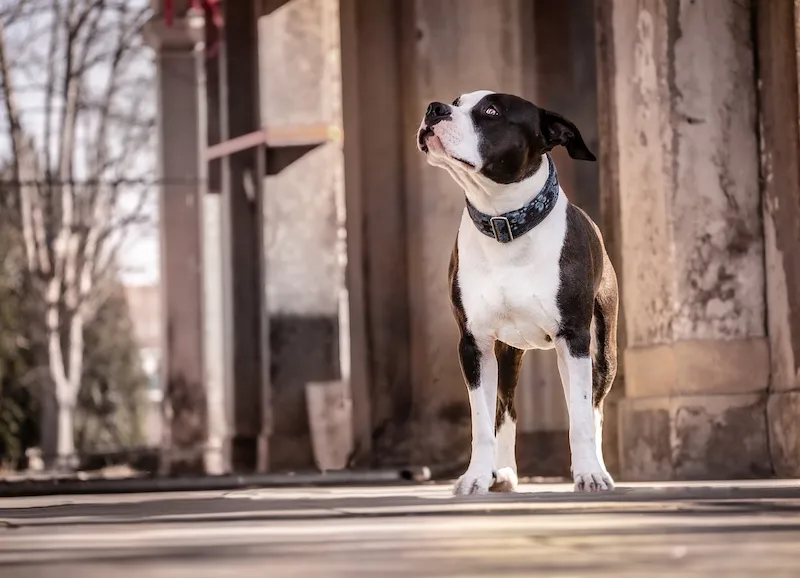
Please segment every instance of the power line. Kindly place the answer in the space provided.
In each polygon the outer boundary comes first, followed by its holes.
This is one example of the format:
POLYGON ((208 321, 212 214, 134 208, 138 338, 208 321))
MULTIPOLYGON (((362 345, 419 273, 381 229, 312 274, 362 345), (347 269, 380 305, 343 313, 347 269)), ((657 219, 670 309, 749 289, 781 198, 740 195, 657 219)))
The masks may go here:
POLYGON ((44 179, 28 180, 0 179, 0 186, 37 186, 41 185, 54 186, 60 186, 65 185, 77 187, 104 186, 118 187, 122 186, 165 185, 169 186, 180 185, 199 185, 209 183, 208 179, 190 178, 168 178, 146 179, 110 179, 106 180, 100 179, 76 180, 44 179))

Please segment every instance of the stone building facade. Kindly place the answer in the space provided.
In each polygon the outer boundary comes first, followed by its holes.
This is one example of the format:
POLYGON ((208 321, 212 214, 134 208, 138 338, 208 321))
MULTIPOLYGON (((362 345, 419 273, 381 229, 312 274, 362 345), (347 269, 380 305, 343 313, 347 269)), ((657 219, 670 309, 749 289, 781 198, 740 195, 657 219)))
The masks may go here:
MULTIPOLYGON (((266 224, 265 285, 257 286, 234 248, 231 276, 252 283, 265 319, 278 325, 284 315, 324 319, 325 329, 300 338, 327 379, 339 376, 335 352, 343 352, 353 411, 354 463, 377 465, 404 463, 456 464, 467 458, 469 430, 467 400, 455 353, 456 331, 447 302, 446 267, 464 199, 448 177, 427 167, 412 138, 427 103, 481 88, 517 93, 574 119, 600 160, 594 165, 555 155, 565 192, 599 222, 621 281, 620 370, 608 408, 605 456, 612 473, 624 480, 728 478, 800 475, 800 115, 799 103, 800 0, 641 0, 566 0, 557 3, 544 0, 236 0, 256 15, 248 46, 239 34, 225 38, 227 77, 228 103, 242 107, 242 86, 256 86, 258 105, 241 126, 254 131, 275 122, 338 124, 339 89, 344 140, 329 140, 257 188, 266 224), (346 307, 336 300, 342 285, 334 245, 346 209, 346 307), (292 237, 296 218, 313 215, 316 225, 292 237), (232 53, 250 55, 250 68, 233 65, 232 53), (340 43, 329 35, 338 27, 340 43)), ((225 437, 274 456, 260 466, 301 467, 309 455, 300 390, 304 377, 279 383, 275 345, 260 341, 262 374, 215 371, 228 406, 260 405, 263 411, 229 418, 225 437)), ((531 354, 520 387, 519 461, 532 473, 566 473, 566 418, 552 355, 531 354)), ((221 178, 223 235, 237 248, 265 240, 246 241, 235 224, 237 196, 237 151, 221 178)), ((251 343, 239 332, 235 305, 220 305, 203 323, 228 331, 232 343, 251 343)), ((196 343, 184 338, 204 367, 231 367, 232 352, 215 365, 196 343)), ((192 322, 184 299, 174 312, 192 322)), ((208 109, 228 110, 209 96, 208 109)), ((190 58, 197 39, 183 43, 190 58)), ((238 21, 229 1, 223 12, 238 21)), ((237 136, 229 131, 208 144, 237 136)), ((200 395, 195 411, 207 411, 200 395)))

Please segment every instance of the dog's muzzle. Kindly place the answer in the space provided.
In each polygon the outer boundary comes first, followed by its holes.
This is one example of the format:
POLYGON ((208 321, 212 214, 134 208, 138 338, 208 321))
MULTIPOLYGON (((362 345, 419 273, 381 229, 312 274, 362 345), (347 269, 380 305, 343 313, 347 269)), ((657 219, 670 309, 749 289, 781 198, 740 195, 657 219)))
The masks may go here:
POLYGON ((442 121, 452 119, 452 109, 449 105, 439 102, 432 102, 427 107, 423 121, 423 125, 420 129, 418 135, 418 145, 421 151, 427 153, 429 149, 426 142, 428 138, 434 134, 433 130, 433 126, 442 121))

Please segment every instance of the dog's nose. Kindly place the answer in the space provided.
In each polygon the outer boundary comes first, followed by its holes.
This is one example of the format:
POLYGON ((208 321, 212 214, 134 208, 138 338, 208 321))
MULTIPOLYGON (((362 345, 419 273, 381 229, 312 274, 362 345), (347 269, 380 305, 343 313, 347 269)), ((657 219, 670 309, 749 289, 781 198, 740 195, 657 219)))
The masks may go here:
POLYGON ((451 111, 449 106, 440 102, 431 102, 428 107, 425 114, 425 120, 429 123, 433 121, 440 120, 450 115, 451 111))

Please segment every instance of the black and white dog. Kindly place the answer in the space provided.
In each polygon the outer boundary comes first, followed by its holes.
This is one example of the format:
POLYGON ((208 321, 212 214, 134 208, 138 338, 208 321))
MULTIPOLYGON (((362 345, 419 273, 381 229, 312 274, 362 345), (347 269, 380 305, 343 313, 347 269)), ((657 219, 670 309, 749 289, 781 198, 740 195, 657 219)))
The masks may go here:
POLYGON ((524 351, 531 349, 555 349, 568 409, 572 472, 576 491, 599 491, 613 489, 613 480, 605 468, 601 449, 603 402, 616 376, 617 279, 598 228, 583 211, 570 203, 557 181, 556 171, 548 151, 562 144, 573 159, 596 161, 573 122, 513 95, 480 91, 462 95, 451 104, 430 103, 418 132, 418 146, 431 165, 445 169, 466 194, 466 202, 449 268, 451 301, 461 335, 458 352, 469 395, 472 424, 472 448, 469 466, 453 488, 456 495, 514 490, 517 483, 515 451, 516 421, 514 394, 524 351))

